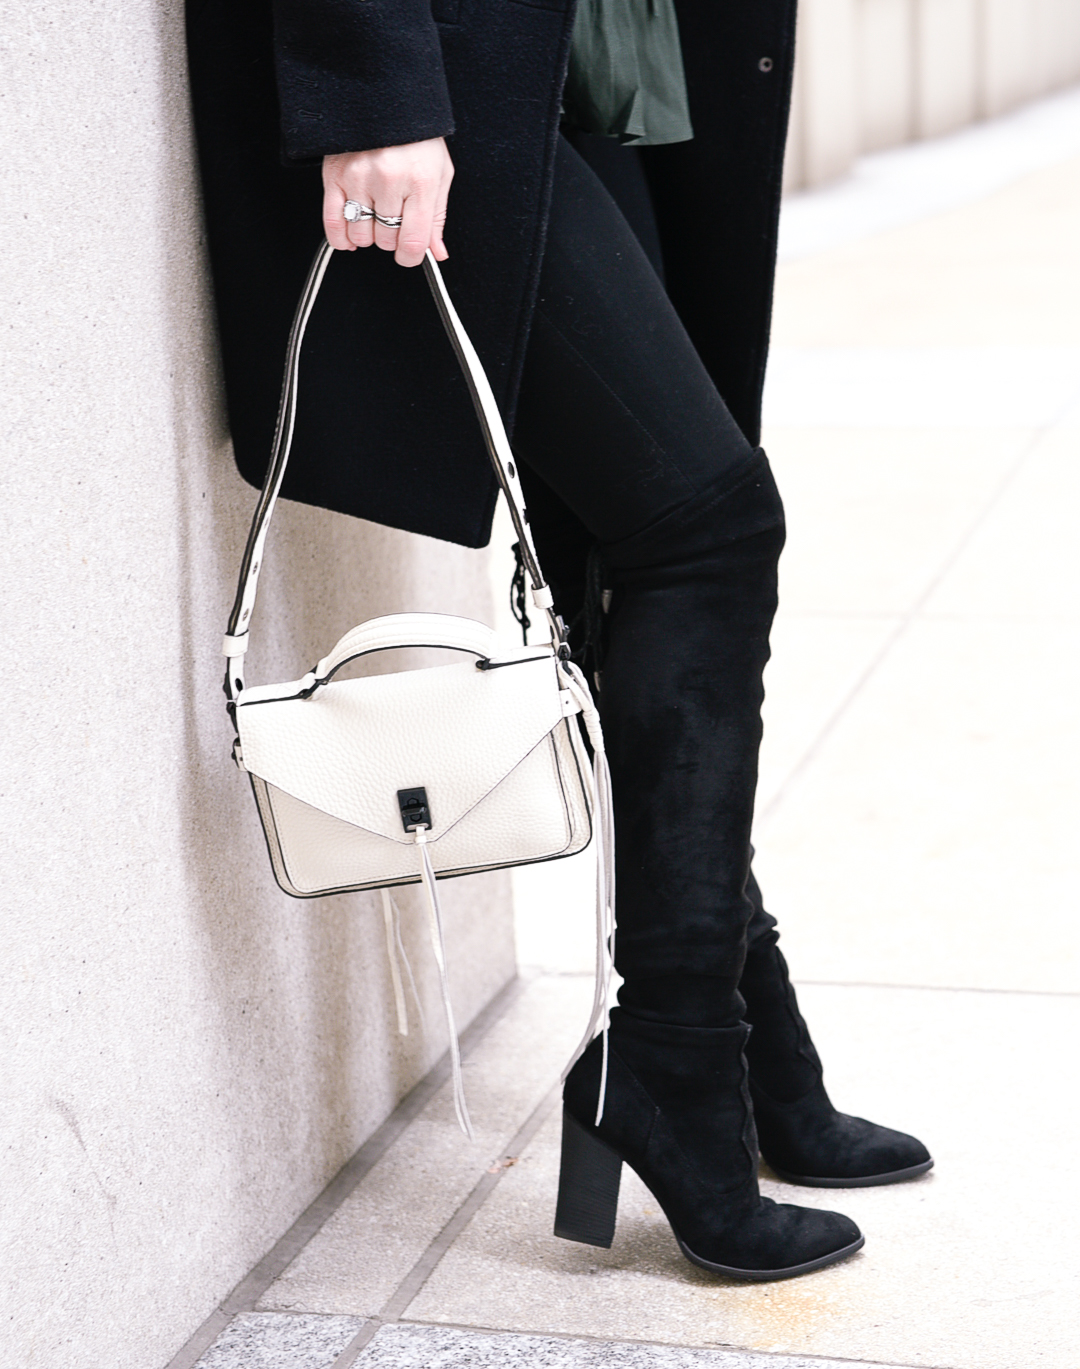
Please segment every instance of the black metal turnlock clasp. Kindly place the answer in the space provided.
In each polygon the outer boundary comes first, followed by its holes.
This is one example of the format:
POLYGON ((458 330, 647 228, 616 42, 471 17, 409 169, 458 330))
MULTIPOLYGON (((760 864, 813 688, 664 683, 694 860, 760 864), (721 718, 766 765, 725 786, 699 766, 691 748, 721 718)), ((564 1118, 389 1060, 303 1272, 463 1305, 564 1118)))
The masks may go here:
POLYGON ((432 824, 427 794, 424 787, 396 791, 404 829, 408 833, 420 827, 431 828, 432 824))

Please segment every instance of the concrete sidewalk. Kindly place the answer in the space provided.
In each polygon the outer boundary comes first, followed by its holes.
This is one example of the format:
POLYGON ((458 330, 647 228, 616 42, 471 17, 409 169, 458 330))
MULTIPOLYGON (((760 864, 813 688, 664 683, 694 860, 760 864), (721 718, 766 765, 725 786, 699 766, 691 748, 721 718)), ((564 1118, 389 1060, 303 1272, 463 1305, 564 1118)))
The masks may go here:
MULTIPOLYGON (((342 1181, 245 1284, 175 1369, 402 1369, 406 1366, 655 1366, 659 1369, 822 1369, 844 1363, 972 1369, 1075 1369, 1080 1203, 1070 1181, 1080 1122, 1073 1081, 1080 1036, 1078 765, 1080 436, 1080 157, 1038 169, 948 211, 851 240, 849 206, 837 218, 835 247, 815 216, 815 250, 785 262, 780 273, 766 440, 788 508, 790 535, 770 668, 756 862, 839 1106, 922 1135, 938 1160, 932 1174, 901 1187, 840 1191, 795 1190, 762 1174, 766 1193, 848 1212, 868 1234, 864 1252, 844 1264, 787 1283, 751 1287, 709 1276, 685 1263, 651 1195, 626 1171, 618 1232, 610 1252, 566 1243, 551 1236, 557 1157, 559 1071, 582 1026, 591 993, 587 858, 516 875, 522 979, 469 1035, 466 1077, 479 1140, 471 1147, 456 1131, 447 1087, 436 1075, 369 1144, 342 1181)), ((916 148, 905 153, 906 195, 918 171, 916 148)))

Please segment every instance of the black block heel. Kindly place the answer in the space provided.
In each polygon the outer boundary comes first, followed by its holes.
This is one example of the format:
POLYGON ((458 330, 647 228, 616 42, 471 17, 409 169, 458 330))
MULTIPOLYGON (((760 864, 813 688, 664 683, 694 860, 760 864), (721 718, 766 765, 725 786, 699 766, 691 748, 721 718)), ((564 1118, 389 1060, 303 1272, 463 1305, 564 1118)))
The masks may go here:
POLYGON ((622 1161, 615 1151, 594 1136, 564 1110, 563 1116, 561 1162, 554 1234, 561 1238, 605 1248, 612 1246, 615 1231, 622 1161))
POLYGON ((616 1008, 611 1011, 606 1103, 601 1126, 591 1125, 603 1073, 603 1041, 597 1035, 571 1069, 565 1082, 562 1165, 555 1231, 562 1238, 609 1247, 614 1235, 621 1161, 631 1166, 653 1195, 689 1261, 715 1273, 750 1282, 783 1279, 818 1269, 854 1254, 864 1242, 857 1226, 839 1213, 778 1203, 761 1196, 757 1182, 757 1142, 746 1082, 747 1066, 744 1050, 749 1027, 701 1028, 651 1022, 616 1008))

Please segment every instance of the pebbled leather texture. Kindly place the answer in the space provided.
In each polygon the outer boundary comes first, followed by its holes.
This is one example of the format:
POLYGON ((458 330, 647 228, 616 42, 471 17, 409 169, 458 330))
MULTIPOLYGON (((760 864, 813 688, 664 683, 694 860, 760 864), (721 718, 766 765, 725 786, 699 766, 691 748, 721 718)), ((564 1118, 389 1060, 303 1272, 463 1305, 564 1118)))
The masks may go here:
MULTIPOLYGON (((441 836, 430 841, 428 850, 438 878, 577 854, 587 846, 592 836, 591 807, 586 788, 587 762, 576 721, 559 725, 468 813, 441 836)), ((252 781, 277 880, 285 891, 298 897, 419 881, 420 859, 414 842, 392 840, 324 813, 252 775, 252 781)))
POLYGON ((245 768, 284 792, 345 821, 404 844, 413 841, 402 825, 396 791, 421 786, 428 789, 432 818, 431 839, 435 841, 494 788, 562 721, 562 701, 555 661, 550 657, 492 671, 480 671, 472 662, 331 683, 310 699, 294 698, 244 706, 242 695, 235 712, 245 768))
MULTIPOLYGON (((567 715, 567 691, 551 648, 521 650, 514 664, 481 671, 474 661, 353 680, 333 681, 309 698, 277 697, 273 686, 258 687, 240 694, 235 711, 244 767, 251 775, 278 883, 297 896, 417 880, 420 862, 412 835, 403 830, 397 791, 422 786, 427 791, 432 823, 428 849, 437 875, 454 874, 554 858, 584 849, 592 836, 590 773, 577 720, 567 715)), ((362 625, 342 642, 416 643, 428 635, 430 644, 443 644, 453 621, 442 615, 397 615, 399 622, 362 625), (440 619, 441 636, 412 633, 402 619, 440 619)), ((474 645, 489 631, 478 624, 474 645)), ((455 626, 448 636, 465 637, 455 626)))

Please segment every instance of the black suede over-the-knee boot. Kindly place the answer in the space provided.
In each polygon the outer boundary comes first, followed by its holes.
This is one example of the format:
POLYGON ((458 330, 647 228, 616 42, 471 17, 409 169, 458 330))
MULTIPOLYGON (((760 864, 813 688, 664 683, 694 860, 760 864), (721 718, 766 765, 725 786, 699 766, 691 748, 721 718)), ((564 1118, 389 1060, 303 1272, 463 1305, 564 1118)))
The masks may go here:
POLYGON ((559 1236, 602 1246, 610 1246, 614 1232, 620 1166, 625 1161, 641 1176, 665 1211, 682 1252, 696 1265, 737 1278, 760 1281, 797 1276, 852 1254, 864 1244, 857 1226, 841 1214, 776 1203, 759 1195, 757 1181, 757 1143, 746 1081, 746 1025, 723 1028, 681 1027, 639 1019, 619 1008, 611 1012, 608 1071, 603 1120, 595 1125, 601 1073, 602 1042, 595 1040, 569 1075, 564 1094, 563 1152, 555 1231, 559 1236))
POLYGON ((565 1087, 564 1152, 556 1233, 572 1239, 611 1244, 620 1163, 630 1163, 662 1204, 685 1255, 701 1266, 746 1279, 778 1279, 815 1269, 851 1254, 863 1244, 858 1228, 839 1214, 776 1205, 760 1197, 757 1185, 757 1148, 746 1078, 745 1041, 738 990, 752 906, 745 893, 760 729, 761 679, 774 607, 776 561, 783 538, 782 510, 763 453, 754 453, 733 478, 642 535, 605 549, 614 594, 600 696, 615 796, 618 919, 615 960, 625 981, 610 1027, 610 1064, 601 1120, 596 1122, 602 1044, 595 1040, 571 1071, 565 1087), (683 998, 691 985, 706 1022, 686 1026, 683 998))
POLYGON ((849 1254, 862 1239, 846 1219, 814 1211, 781 1213, 757 1197, 743 1058, 739 985, 752 909, 745 892, 761 723, 762 674, 776 599, 776 565, 784 535, 782 506, 765 457, 734 420, 623 215, 579 156, 560 142, 536 310, 524 365, 514 435, 540 560, 552 578, 557 610, 572 619, 584 594, 588 629, 605 622, 599 698, 611 771, 616 829, 617 966, 624 979, 625 1013, 614 1014, 612 1073, 601 1124, 594 1126, 600 1045, 591 1045, 568 1077, 561 1234, 606 1243, 587 1211, 598 1203, 606 1230, 613 1223, 620 1155, 625 1155, 661 1199, 691 1256, 750 1278, 781 1277, 849 1254), (709 1031, 685 1030, 667 1008, 667 981, 699 986, 709 1031), (593 547, 606 569, 606 594, 589 594, 596 578, 585 571, 593 547))
POLYGON ((735 1025, 742 1015, 737 993, 753 906, 746 894, 761 729, 762 679, 776 599, 777 562, 784 538, 783 510, 765 454, 757 450, 722 482, 645 531, 603 549, 612 596, 599 700, 612 778, 615 819, 618 920, 616 955, 619 972, 629 984, 671 975, 715 977, 727 984, 726 1002, 717 1006, 711 1025, 735 1025))
POLYGON ((780 1178, 802 1185, 817 1187, 863 1187, 899 1182, 927 1172, 934 1164, 925 1146, 912 1136, 837 1111, 824 1087, 821 1063, 801 1013, 775 931, 770 930, 750 943, 739 988, 746 1005, 745 1019, 753 1027, 747 1048, 750 1083, 761 1153, 780 1178))

